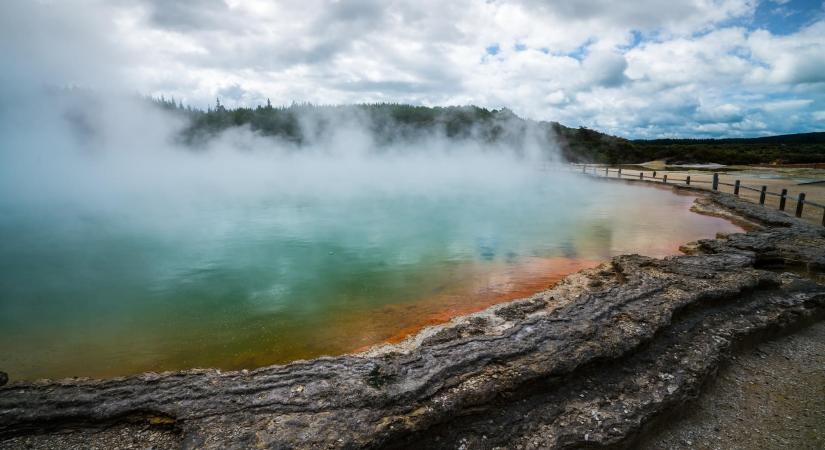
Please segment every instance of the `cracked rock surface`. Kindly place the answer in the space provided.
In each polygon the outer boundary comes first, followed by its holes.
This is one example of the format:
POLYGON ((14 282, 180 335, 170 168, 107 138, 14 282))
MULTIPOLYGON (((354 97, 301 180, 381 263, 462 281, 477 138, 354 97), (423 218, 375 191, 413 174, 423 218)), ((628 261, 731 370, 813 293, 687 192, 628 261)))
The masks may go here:
POLYGON ((0 388, 0 448, 19 448, 191 448, 559 448, 626 446, 665 413, 694 397, 734 348, 791 331, 825 317, 825 286, 798 274, 825 269, 825 233, 823 229, 725 194, 709 194, 697 200, 696 209, 715 214, 733 214, 753 224, 753 231, 685 245, 687 255, 656 259, 633 255, 619 256, 598 267, 569 276, 553 288, 523 300, 502 304, 424 331, 400 344, 377 347, 362 354, 328 357, 247 371, 227 372, 200 369, 103 380, 77 379, 10 383, 0 388))

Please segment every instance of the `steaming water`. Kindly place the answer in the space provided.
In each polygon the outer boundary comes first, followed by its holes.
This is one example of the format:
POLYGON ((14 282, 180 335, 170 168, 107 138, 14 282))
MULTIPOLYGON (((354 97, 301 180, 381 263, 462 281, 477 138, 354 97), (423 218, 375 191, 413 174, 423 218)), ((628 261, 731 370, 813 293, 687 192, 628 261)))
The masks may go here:
POLYGON ((277 195, 203 203, 181 209, 167 208, 66 213, 8 208, 0 214, 0 368, 16 378, 112 375, 203 366, 242 368, 349 351, 384 340, 427 323, 545 287, 559 276, 624 252, 659 256, 675 253, 679 243, 739 229, 725 221, 688 212, 693 198, 661 190, 614 183, 591 183, 573 193, 546 173, 516 183, 462 186, 426 193, 378 192, 327 196, 277 195))

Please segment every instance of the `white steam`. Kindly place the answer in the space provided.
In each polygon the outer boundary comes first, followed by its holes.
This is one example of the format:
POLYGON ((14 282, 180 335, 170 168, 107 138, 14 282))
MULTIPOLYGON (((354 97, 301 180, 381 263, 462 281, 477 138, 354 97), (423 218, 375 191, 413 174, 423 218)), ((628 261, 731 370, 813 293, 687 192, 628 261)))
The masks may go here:
POLYGON ((505 132, 521 136, 519 146, 485 144, 479 139, 449 139, 439 129, 393 145, 382 145, 371 135, 368 118, 342 114, 310 112, 300 118, 303 135, 314 136, 301 145, 258 134, 245 127, 232 128, 194 147, 181 144, 178 135, 187 124, 183 116, 163 110, 140 98, 61 91, 46 93, 32 91, 12 97, 0 107, 0 205, 77 213, 105 212, 140 214, 147 208, 170 214, 216 202, 250 202, 287 197, 337 199, 365 195, 416 195, 439 196, 469 189, 492 192, 518 188, 525 180, 537 176, 541 167, 556 160, 554 142, 533 127, 514 126, 505 132), (315 132, 320 123, 325 123, 325 132, 315 132))

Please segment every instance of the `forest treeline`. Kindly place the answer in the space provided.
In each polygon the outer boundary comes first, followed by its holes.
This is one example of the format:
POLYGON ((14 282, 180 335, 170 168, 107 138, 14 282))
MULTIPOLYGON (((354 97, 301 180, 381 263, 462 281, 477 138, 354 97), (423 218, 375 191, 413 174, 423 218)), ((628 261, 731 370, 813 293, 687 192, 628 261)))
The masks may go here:
POLYGON ((663 159, 670 163, 707 163, 736 164, 797 163, 825 162, 825 132, 751 138, 717 139, 675 139, 629 140, 582 127, 572 128, 556 122, 540 122, 520 118, 508 109, 489 109, 473 106, 429 107, 387 103, 332 106, 297 104, 289 106, 274 106, 269 103, 255 107, 225 108, 219 101, 205 111, 188 107, 171 99, 152 99, 160 107, 188 116, 189 121, 180 138, 189 145, 196 145, 230 128, 244 126, 264 136, 270 136, 299 144, 321 137, 342 120, 354 120, 367 127, 378 145, 414 140, 427 133, 442 133, 450 139, 475 139, 489 144, 522 145, 529 134, 557 143, 564 158, 572 162, 631 164, 663 159))

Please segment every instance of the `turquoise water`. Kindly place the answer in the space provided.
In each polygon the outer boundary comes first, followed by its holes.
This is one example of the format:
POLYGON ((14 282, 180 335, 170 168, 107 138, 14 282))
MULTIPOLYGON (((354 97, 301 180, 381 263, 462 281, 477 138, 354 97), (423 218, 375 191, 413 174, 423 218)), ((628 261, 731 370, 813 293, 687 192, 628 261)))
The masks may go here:
POLYGON ((623 253, 636 252, 659 256, 675 253, 679 243, 739 229, 722 220, 688 212, 692 199, 664 190, 616 183, 582 182, 581 178, 532 171, 503 183, 463 183, 416 191, 368 189, 305 196, 300 191, 182 202, 127 203, 116 208, 84 208, 68 205, 33 208, 9 201, 0 208, 0 368, 15 378, 106 376, 194 367, 248 368, 326 354, 338 354, 380 342, 440 311, 470 309, 482 288, 508 274, 507 289, 529 277, 589 264, 623 253))

